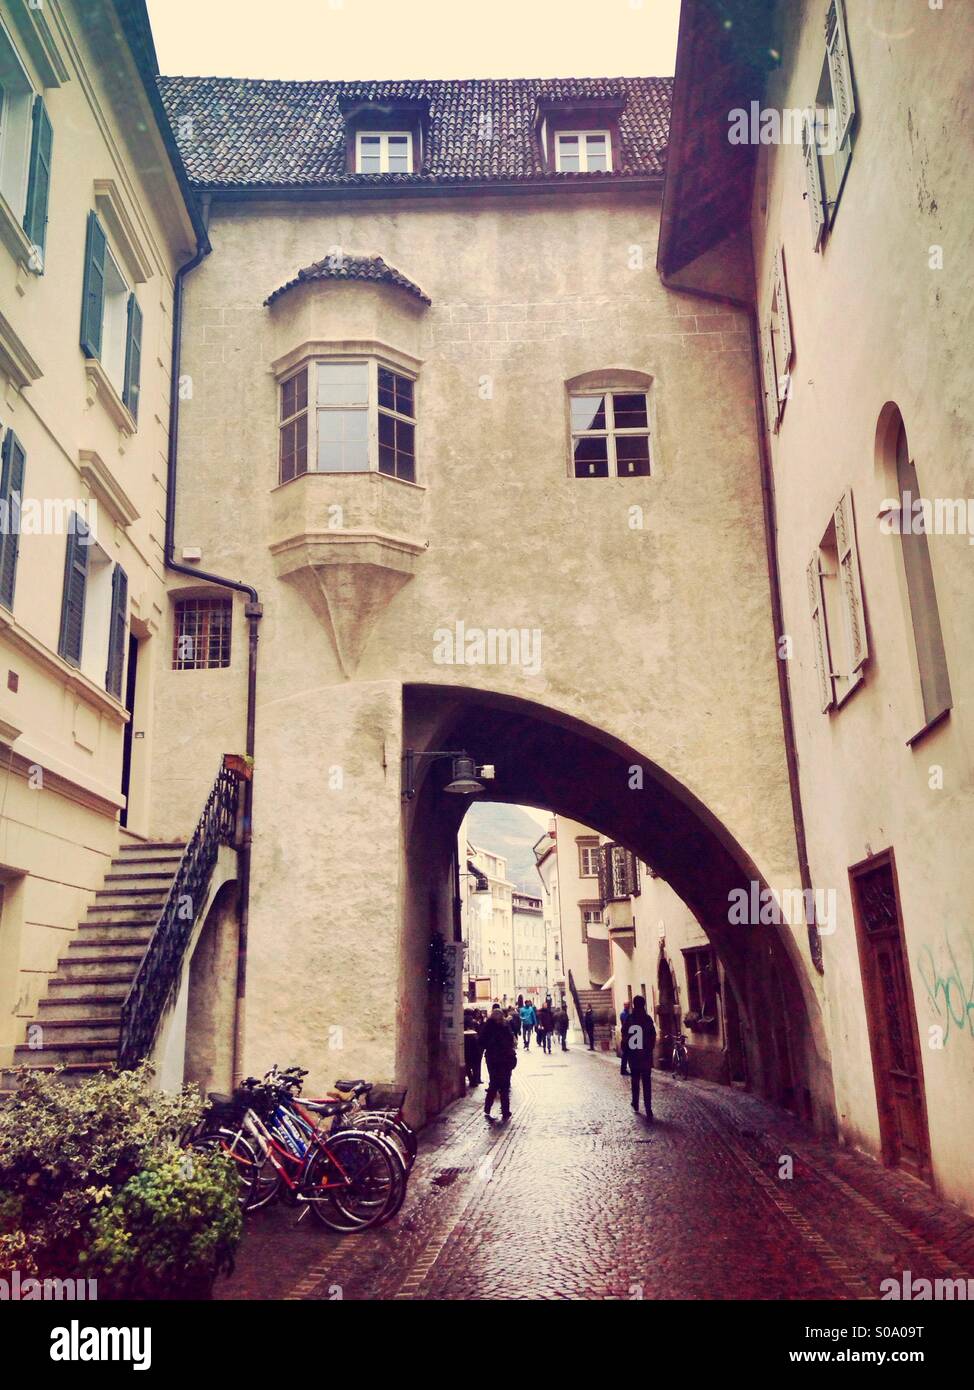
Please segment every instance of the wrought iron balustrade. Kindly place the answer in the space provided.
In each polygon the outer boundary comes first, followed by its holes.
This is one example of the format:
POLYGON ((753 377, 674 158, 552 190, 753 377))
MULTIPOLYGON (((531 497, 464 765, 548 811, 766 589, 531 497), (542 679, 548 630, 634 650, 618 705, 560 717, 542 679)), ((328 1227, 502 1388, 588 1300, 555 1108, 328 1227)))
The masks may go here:
POLYGON ((142 960, 121 1009, 118 1061, 119 1069, 130 1069, 151 1053, 165 1009, 179 980, 185 955, 197 918, 204 904, 220 845, 235 844, 240 782, 236 773, 221 765, 199 821, 183 853, 165 903, 142 960))

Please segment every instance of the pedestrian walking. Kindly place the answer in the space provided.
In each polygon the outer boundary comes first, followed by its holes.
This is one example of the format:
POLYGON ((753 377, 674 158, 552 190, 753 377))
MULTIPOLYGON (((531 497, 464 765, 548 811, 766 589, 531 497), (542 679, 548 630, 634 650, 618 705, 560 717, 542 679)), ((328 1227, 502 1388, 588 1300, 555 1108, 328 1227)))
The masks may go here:
POLYGON ((569 1024, 569 1019, 568 1012, 565 1006, 561 1005, 555 1013, 555 1028, 560 1040, 562 1050, 567 1052, 567 1035, 569 1024))
POLYGON ((478 1011, 464 1010, 464 1029, 463 1033, 464 1063, 469 1086, 472 1089, 482 1084, 482 1072, 481 1067, 483 1051, 479 1036, 480 1024, 478 1011))
POLYGON ((521 1028, 524 1050, 529 1050, 530 1046, 531 1034, 537 1023, 537 1014, 532 1003, 527 1002, 520 1009, 521 1028))
POLYGON ((520 1014, 517 1008, 510 1008, 507 1013, 507 1022, 515 1043, 515 1050, 521 1034, 521 1021, 520 1014))
POLYGON ((481 1029, 480 1038, 488 1074, 488 1084, 484 1104, 484 1114, 489 1120, 494 1102, 499 1096, 501 1104, 501 1118, 506 1121, 510 1116, 510 1093, 511 1075, 517 1064, 515 1039, 499 1005, 495 1003, 489 1017, 481 1029))
POLYGON ((630 1015, 630 1011, 628 1003, 625 1003, 619 1017, 621 1030, 621 1075, 628 1075, 628 1067, 627 1030, 630 1015))
POLYGON ((645 998, 638 994, 633 999, 627 1026, 628 1036, 628 1057, 630 1068, 632 1099, 632 1107, 638 1114, 640 1087, 641 1085, 647 1118, 652 1122, 654 1118, 652 1108, 652 1066, 657 1034, 654 1023, 647 1011, 645 998))
POLYGON ((585 1033, 588 1039, 588 1044, 589 1050, 594 1050, 594 1040, 595 1020, 593 1011, 590 1004, 586 1009, 583 1018, 583 1025, 585 1033))
POLYGON ((538 1012, 538 1040, 545 1053, 550 1054, 551 1050, 551 1040, 554 1029, 554 1016, 549 1002, 546 1002, 538 1012))

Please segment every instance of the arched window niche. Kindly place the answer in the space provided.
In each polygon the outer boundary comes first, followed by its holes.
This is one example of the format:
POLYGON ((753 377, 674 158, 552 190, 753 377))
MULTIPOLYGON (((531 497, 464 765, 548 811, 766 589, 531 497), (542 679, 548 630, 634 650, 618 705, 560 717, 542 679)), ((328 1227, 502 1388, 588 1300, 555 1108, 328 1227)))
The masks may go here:
POLYGON ((576 479, 601 478, 648 478, 658 471, 653 383, 653 377, 645 372, 624 368, 601 368, 569 378, 565 383, 568 441, 567 475, 576 479))
POLYGON ((880 515, 881 529, 896 540, 900 554, 900 571, 908 613, 908 631, 923 723, 911 742, 947 716, 952 704, 952 698, 932 561, 928 528, 933 508, 922 488, 902 414, 895 402, 887 402, 880 415, 876 438, 877 465, 883 481, 885 499, 880 515))

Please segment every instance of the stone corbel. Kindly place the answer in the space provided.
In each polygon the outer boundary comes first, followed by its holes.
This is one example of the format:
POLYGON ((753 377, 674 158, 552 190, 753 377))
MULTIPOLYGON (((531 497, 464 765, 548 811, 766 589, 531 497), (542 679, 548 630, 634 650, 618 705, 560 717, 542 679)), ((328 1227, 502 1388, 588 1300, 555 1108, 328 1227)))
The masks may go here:
POLYGON ((94 196, 97 209, 106 223, 114 244, 122 255, 136 283, 145 283, 152 275, 151 256, 138 231, 134 215, 130 212, 127 201, 116 181, 112 179, 95 179, 94 184, 94 196))
POLYGON ((79 466, 82 478, 87 485, 91 495, 119 526, 126 528, 139 518, 139 514, 130 498, 114 477, 111 471, 96 452, 84 449, 79 451, 79 466))

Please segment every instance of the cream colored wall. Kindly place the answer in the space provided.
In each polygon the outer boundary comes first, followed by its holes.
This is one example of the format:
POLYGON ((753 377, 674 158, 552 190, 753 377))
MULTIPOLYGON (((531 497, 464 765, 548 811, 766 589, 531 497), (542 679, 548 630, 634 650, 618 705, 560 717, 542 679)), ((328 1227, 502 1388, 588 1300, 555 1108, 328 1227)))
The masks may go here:
MULTIPOLYGON (((97 496, 97 540, 128 575, 131 618, 145 636, 139 672, 148 686, 158 649, 164 598, 162 558, 172 277, 193 236, 171 177, 166 199, 159 199, 161 145, 126 51, 92 42, 90 25, 104 11, 100 3, 83 6, 48 0, 40 17, 49 26, 67 72, 67 81, 44 88, 45 74, 32 61, 13 13, 28 8, 4 1, 0 12, 51 118, 54 136, 44 274, 27 269, 4 241, 0 246, 0 303, 6 339, 21 342, 40 374, 22 387, 0 370, 0 421, 16 433, 27 451, 24 500, 86 500, 91 492, 81 473, 82 452, 97 454, 125 503, 113 509, 97 496), (144 316, 140 411, 137 433, 127 438, 90 385, 79 340, 86 221, 98 180, 113 180, 147 265, 148 278, 136 288, 144 316), (151 188, 141 170, 156 165, 151 188)), ((0 754, 6 788, 0 803, 0 861, 21 887, 5 895, 0 947, 6 966, 0 1002, 0 1062, 8 1059, 43 987, 116 848, 124 708, 104 690, 107 641, 89 679, 57 656, 66 540, 61 527, 57 533, 21 536, 13 614, 0 609, 0 670, 20 677, 16 694, 1 680, 0 719, 5 745, 0 754)), ((148 716, 135 749, 135 778, 144 777, 154 729, 148 716)), ((132 829, 148 830, 143 796, 133 817, 132 829)), ((122 257, 121 264, 131 284, 134 270, 122 257)))
MULTIPOLYGON (((703 800, 772 881, 797 882, 773 659, 745 319, 662 289, 652 267, 659 213, 649 197, 622 192, 576 199, 537 197, 212 205, 210 231, 214 251, 188 279, 183 369, 193 386, 182 406, 177 546, 200 545, 204 567, 255 583, 264 604, 257 703, 257 760, 247 1049, 275 1057, 285 1034, 304 1064, 315 1055, 325 1017, 346 1019, 348 1038, 357 1038, 357 980, 393 969, 400 864, 398 778, 401 685, 412 681, 475 686, 532 698, 594 723, 643 750, 703 800), (277 388, 271 365, 308 339, 338 342, 375 339, 422 360, 418 390, 418 487, 383 478, 308 476, 277 487, 277 388), (280 542, 309 535, 321 561, 331 505, 338 504, 347 527, 405 536, 419 545, 411 579, 376 615, 359 662, 346 680, 328 623, 328 591, 312 575, 311 560, 282 580, 280 542), (565 381, 579 373, 609 367, 634 369, 654 376, 656 474, 648 480, 577 481, 569 477, 565 381), (460 619, 471 625, 542 628, 544 669, 533 677, 511 667, 443 666, 433 660, 435 631, 460 619), (332 281, 305 285, 264 309, 268 293, 335 248, 380 254, 433 298, 429 309, 387 287, 332 281), (345 766, 345 790, 334 794, 322 781, 334 764, 345 766), (355 886, 364 861, 374 878, 365 892, 355 886), (633 504, 643 507, 643 529, 630 526, 633 504), (377 883, 387 913, 376 927, 377 883), (333 947, 347 965, 336 975, 333 947)), ((170 835, 191 828, 222 752, 243 740, 246 647, 238 601, 232 664, 227 672, 158 672, 155 719, 174 735, 155 755, 154 829, 170 835)), ((351 567, 332 592, 342 622, 363 602, 351 567)), ((392 1059, 354 1044, 354 1067, 393 1067, 392 1059)))
MULTIPOLYGON (((794 389, 772 447, 786 631, 795 636, 790 674, 812 874, 816 887, 837 892, 838 930, 822 939, 838 1114, 845 1137, 875 1154, 880 1150, 877 1112, 847 867, 891 845, 894 849, 922 1057, 935 1179, 945 1195, 971 1207, 971 1107, 974 1096, 974 940, 967 907, 974 895, 972 700, 974 657, 968 637, 974 602, 968 537, 930 536, 930 547, 954 704, 949 720, 910 749, 906 742, 922 724, 898 538, 879 533, 878 512, 884 499, 896 494, 874 459, 877 424, 885 403, 895 401, 902 412, 923 493, 930 498, 974 498, 971 458, 970 179, 974 140, 969 114, 974 11, 970 5, 928 6, 890 0, 879 23, 854 1, 845 7, 859 114, 854 149, 833 229, 819 255, 812 249, 800 150, 793 146, 767 149, 767 211, 756 200, 753 217, 760 309, 766 316, 771 259, 778 241, 784 244, 795 350, 794 389), (837 712, 820 713, 814 669, 804 569, 844 488, 852 486, 871 654, 864 683, 837 712), (943 1048, 932 1047, 929 1028, 950 1027, 943 1048), (931 247, 943 247, 943 270, 930 269, 931 247)), ((799 18, 792 6, 781 6, 781 43, 788 61, 767 95, 768 105, 805 106, 814 98, 823 54, 824 0, 814 0, 799 18)))

